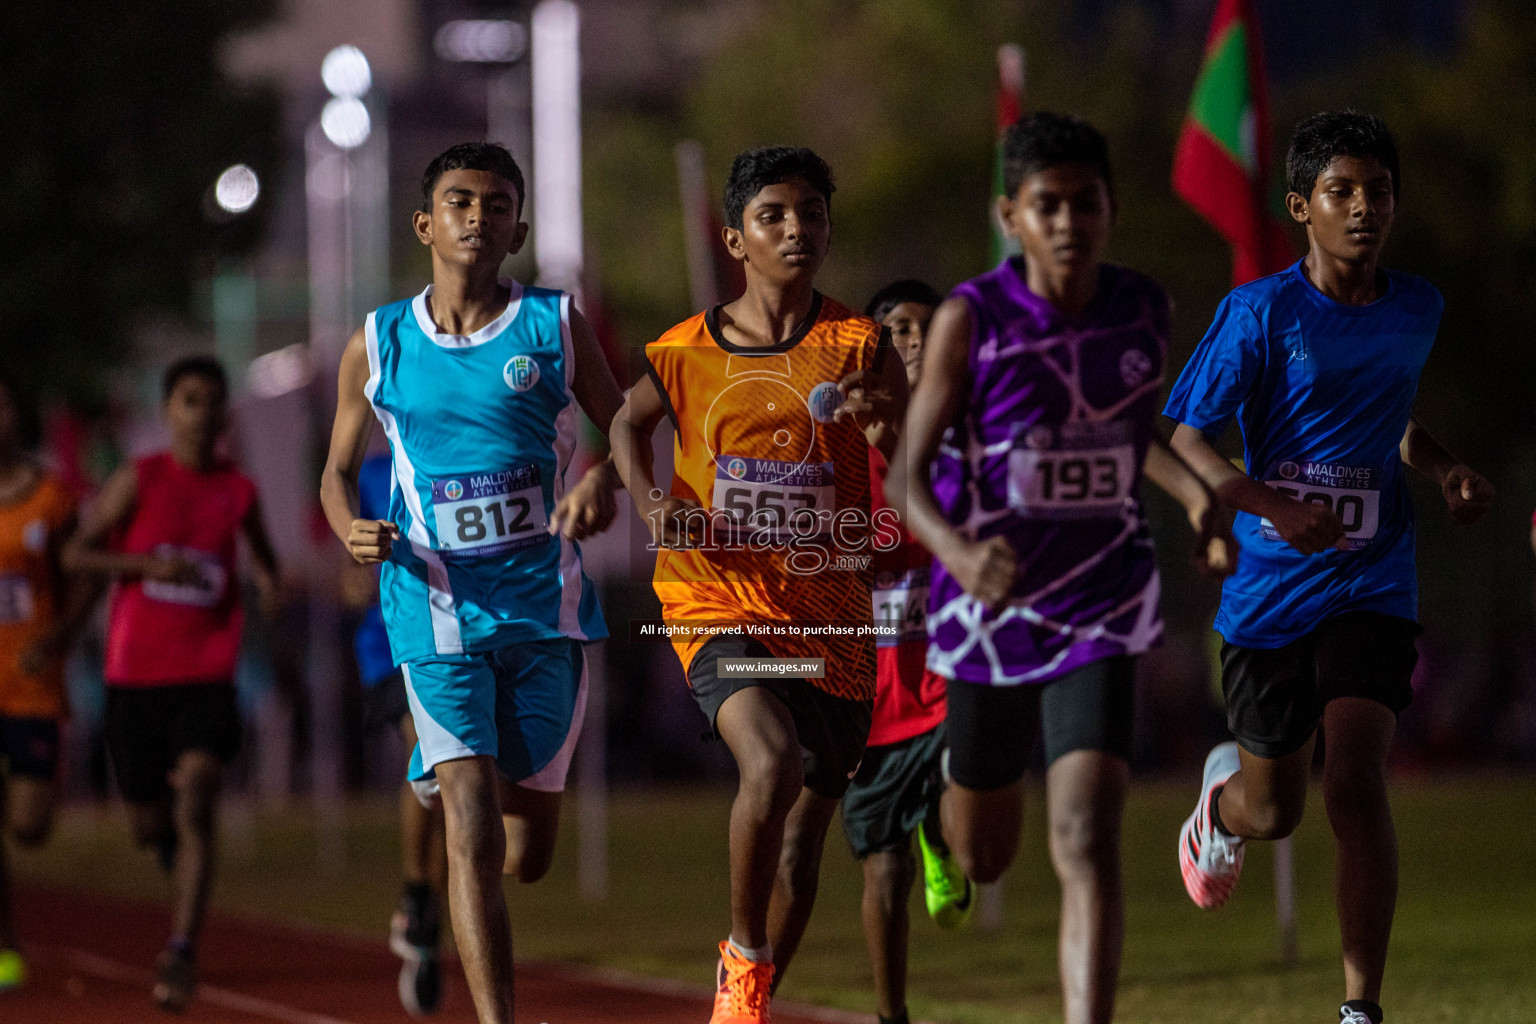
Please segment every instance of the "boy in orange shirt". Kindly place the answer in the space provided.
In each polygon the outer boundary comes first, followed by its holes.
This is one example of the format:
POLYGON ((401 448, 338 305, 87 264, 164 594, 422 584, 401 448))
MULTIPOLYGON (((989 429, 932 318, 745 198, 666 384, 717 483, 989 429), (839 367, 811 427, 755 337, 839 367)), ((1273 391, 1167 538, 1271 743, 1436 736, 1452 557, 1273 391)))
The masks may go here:
POLYGON ((730 748, 742 775, 730 822, 732 933, 721 945, 713 1024, 767 1024, 769 996, 794 953, 812 911, 826 830, 863 754, 870 728, 876 662, 871 627, 871 509, 866 426, 892 442, 907 399, 905 373, 880 325, 816 292, 813 281, 830 245, 831 168, 809 149, 778 147, 739 154, 727 182, 725 244, 745 269, 746 293, 679 324, 646 348, 647 371, 614 419, 610 434, 616 467, 658 544, 655 587, 693 692, 712 729, 730 748), (670 496, 655 486, 649 437, 664 415, 676 427, 675 472, 670 496), (737 674, 736 667, 779 660, 763 674, 737 674))
POLYGON ((17 948, 3 833, 7 827, 20 846, 41 845, 51 830, 58 772, 60 724, 66 713, 63 659, 71 634, 88 610, 92 595, 88 584, 66 583, 59 566, 59 548, 75 524, 75 501, 63 484, 24 453, 24 398, 10 380, 0 376, 0 992, 21 986, 26 978, 25 965, 17 948))

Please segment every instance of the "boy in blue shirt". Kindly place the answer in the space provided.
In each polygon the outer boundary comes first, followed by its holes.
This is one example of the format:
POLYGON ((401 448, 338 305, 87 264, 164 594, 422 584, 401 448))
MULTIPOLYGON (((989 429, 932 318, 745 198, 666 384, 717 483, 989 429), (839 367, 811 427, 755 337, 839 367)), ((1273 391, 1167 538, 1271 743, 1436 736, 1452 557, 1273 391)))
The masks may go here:
POLYGON ((1230 292, 1171 393, 1166 414, 1178 422, 1172 445, 1237 513, 1234 531, 1244 554, 1225 588, 1215 627, 1223 636, 1223 686, 1234 743, 1218 745, 1207 759, 1199 804, 1180 832, 1179 857, 1186 888, 1197 904, 1210 910, 1226 902, 1241 870, 1244 840, 1289 836, 1301 819, 1318 726, 1328 734, 1323 795, 1337 845, 1337 899, 1346 981, 1343 1024, 1382 1024, 1379 998, 1397 890, 1397 849, 1384 777, 1397 717, 1410 703, 1417 633, 1413 513, 1403 474, 1404 464, 1439 484, 1454 522, 1480 519, 1494 498, 1492 485, 1444 449, 1411 415, 1416 388, 1439 323, 1443 300, 1427 281, 1378 266, 1391 227, 1400 185, 1395 141, 1379 117, 1352 112, 1317 114, 1298 125, 1287 156, 1288 211, 1308 231, 1309 253, 1288 269, 1230 292), (1211 447, 1235 414, 1243 430, 1245 475, 1211 447))
POLYGON ((481 1024, 511 1024, 513 1017, 512 945, 501 874, 536 882, 551 866, 565 779, 584 712, 588 685, 582 644, 607 636, 595 590, 584 574, 576 542, 610 525, 618 479, 607 461, 568 481, 581 411, 606 433, 622 399, 592 329, 566 294, 502 279, 498 268, 527 238, 522 173, 506 150, 492 143, 465 143, 440 154, 423 175, 423 207, 412 215, 417 239, 431 250, 434 282, 418 296, 376 309, 351 339, 341 359, 336 418, 320 494, 329 524, 359 564, 381 564, 381 602, 393 660, 401 666, 418 740, 409 774, 421 793, 441 788, 449 866, 453 933, 481 1024), (390 438, 394 483, 385 520, 364 517, 357 483, 375 418, 390 438))

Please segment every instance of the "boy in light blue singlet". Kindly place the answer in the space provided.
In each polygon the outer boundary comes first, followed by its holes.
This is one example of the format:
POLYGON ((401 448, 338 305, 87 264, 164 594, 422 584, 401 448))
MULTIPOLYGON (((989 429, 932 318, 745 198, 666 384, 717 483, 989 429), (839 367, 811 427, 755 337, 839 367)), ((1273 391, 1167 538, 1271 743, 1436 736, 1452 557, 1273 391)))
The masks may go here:
POLYGON ((513 997, 510 927, 500 889, 502 872, 529 883, 547 872, 553 853, 562 790, 587 701, 583 643, 607 636, 594 588, 583 572, 577 541, 610 525, 618 477, 605 461, 570 486, 567 479, 582 411, 605 433, 622 398, 591 328, 564 293, 499 279, 499 266, 525 239, 522 174, 508 152, 492 143, 455 146, 434 160, 423 177, 423 208, 412 216, 417 237, 432 252, 433 282, 421 295, 379 308, 351 339, 341 364, 337 416, 320 494, 331 526, 360 564, 381 563, 381 601, 393 660, 401 666, 418 741, 409 772, 427 794, 434 777, 444 804, 455 936, 481 1024, 511 1024, 513 997), (360 518, 357 479, 375 417, 389 438, 394 470, 387 520, 360 518))
POLYGON ((1344 1024, 1382 1024, 1380 992, 1396 896, 1397 854, 1384 774, 1398 715, 1409 705, 1417 633, 1413 511, 1404 481, 1406 465, 1439 485, 1453 521, 1472 522, 1484 515, 1494 495, 1489 483, 1439 445, 1411 415, 1417 386, 1437 330, 1444 301, 1430 283, 1378 265, 1396 209, 1400 174, 1395 143, 1382 120, 1364 113, 1317 114, 1297 127, 1287 159, 1289 213, 1308 229, 1309 253, 1286 271, 1241 286, 1228 295, 1171 393, 1166 414, 1178 422, 1172 445, 1237 514, 1234 530, 1244 554, 1226 585, 1215 626, 1223 636, 1222 683, 1234 743, 1220 744, 1207 758, 1201 796, 1180 837, 1178 855, 1186 888, 1195 903, 1210 910, 1224 903, 1238 880, 1245 840, 1287 837, 1300 821, 1319 727, 1327 736, 1322 790, 1337 846, 1337 900, 1345 967, 1344 1024), (1242 426, 1246 475, 1211 446, 1235 416, 1242 426))

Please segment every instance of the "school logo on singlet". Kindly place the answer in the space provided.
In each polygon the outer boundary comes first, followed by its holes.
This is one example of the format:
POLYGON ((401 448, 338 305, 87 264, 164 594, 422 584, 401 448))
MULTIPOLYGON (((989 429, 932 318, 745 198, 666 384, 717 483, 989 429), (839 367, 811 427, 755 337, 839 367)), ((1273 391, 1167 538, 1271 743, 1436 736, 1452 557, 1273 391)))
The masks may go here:
POLYGON ((526 392, 538 383, 540 376, 539 366, 531 356, 519 355, 511 358, 504 367, 503 374, 507 386, 518 393, 526 392))
POLYGON ((1131 389, 1139 386, 1146 381, 1153 368, 1152 360, 1146 353, 1138 349, 1128 349, 1120 358, 1118 368, 1123 383, 1131 389))
POLYGON ((831 423, 841 403, 841 399, 836 382, 824 381, 813 388, 807 400, 807 405, 813 419, 819 423, 831 423))

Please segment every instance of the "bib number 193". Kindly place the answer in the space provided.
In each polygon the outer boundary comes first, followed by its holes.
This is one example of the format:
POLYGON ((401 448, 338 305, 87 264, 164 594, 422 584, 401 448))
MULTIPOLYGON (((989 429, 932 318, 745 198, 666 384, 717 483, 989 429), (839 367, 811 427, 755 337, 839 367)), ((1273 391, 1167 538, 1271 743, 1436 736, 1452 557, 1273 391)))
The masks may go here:
POLYGON ((1062 517, 1109 514, 1121 507, 1129 494, 1135 477, 1134 450, 1129 444, 1102 448, 1070 450, 1015 448, 1009 455, 1008 499, 1011 507, 1027 516, 1062 517))

